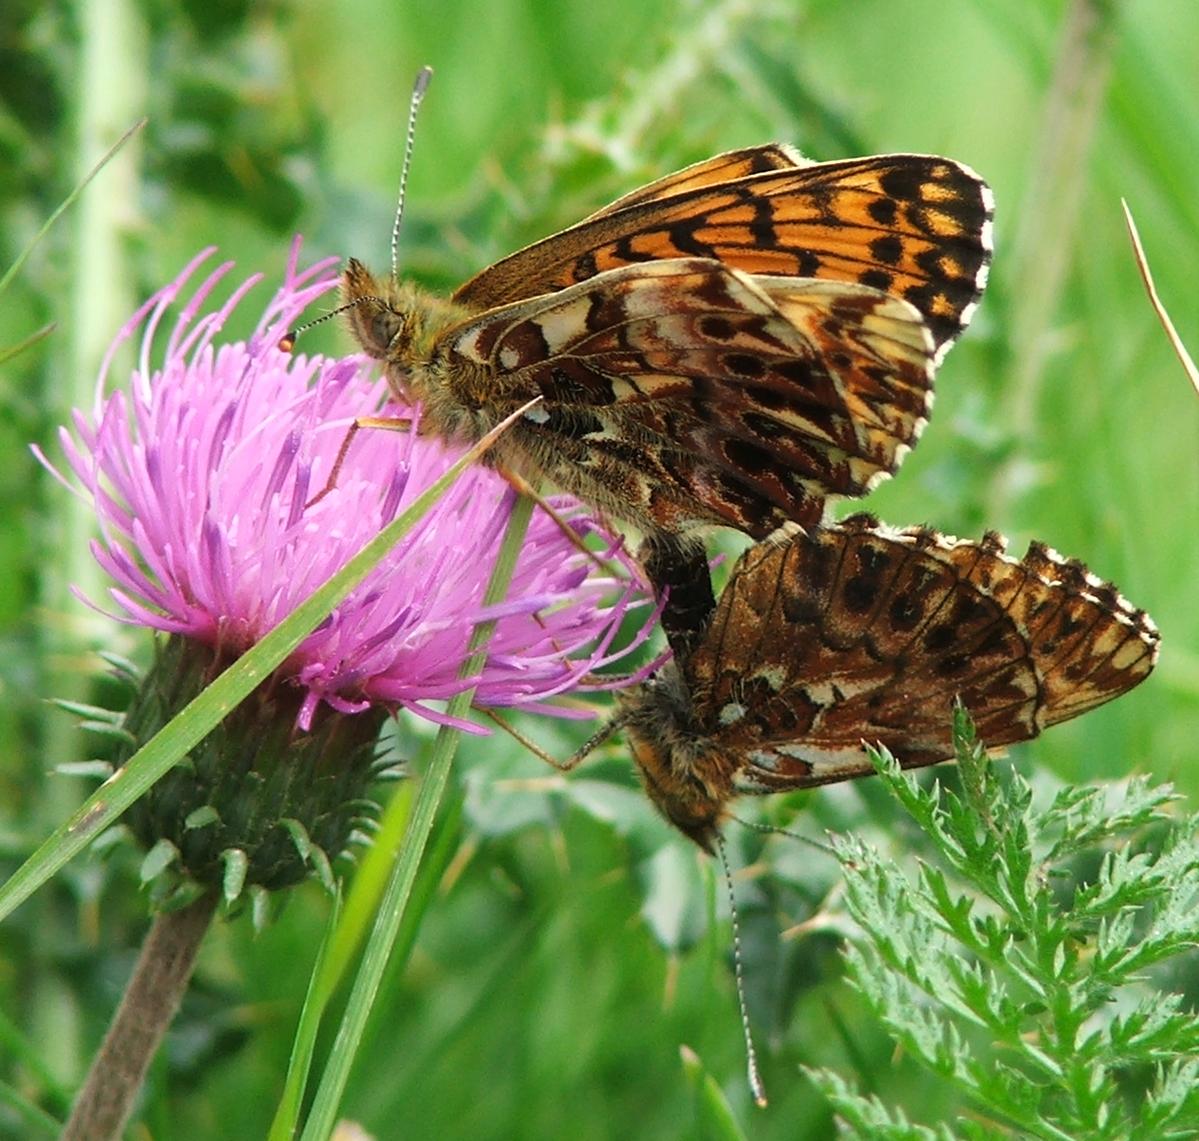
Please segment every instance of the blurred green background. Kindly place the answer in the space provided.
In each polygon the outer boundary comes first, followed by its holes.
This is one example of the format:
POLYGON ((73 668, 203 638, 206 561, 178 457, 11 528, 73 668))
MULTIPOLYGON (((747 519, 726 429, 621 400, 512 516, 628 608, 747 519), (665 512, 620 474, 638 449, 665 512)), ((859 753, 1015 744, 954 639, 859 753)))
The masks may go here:
MULTIPOLYGON (((352 255, 385 267, 410 81, 422 63, 437 71, 420 119, 401 256, 404 271, 448 288, 500 255, 572 221, 633 186, 722 149, 781 138, 819 159, 890 150, 944 153, 969 163, 993 184, 998 206, 992 284, 971 330, 942 367, 933 422, 899 477, 870 497, 869 508, 894 524, 925 522, 966 537, 1001 529, 1020 552, 1033 536, 1081 559, 1153 614, 1164 634, 1159 671, 1135 693, 1013 754, 1043 785, 1148 772, 1198 794, 1199 616, 1194 581, 1199 499, 1199 405, 1150 311, 1131 255, 1118 200, 1131 202, 1162 292, 1185 339, 1199 347, 1193 268, 1199 264, 1199 7, 1162 3, 890 0, 696 3, 687 0, 205 3, 8 0, 0 24, 0 263, 7 266, 104 149, 142 114, 150 123, 42 244, 0 303, 0 346, 56 322, 51 336, 0 368, 0 854, 6 875, 92 787, 51 771, 95 747, 46 697, 116 702, 96 648, 145 659, 149 640, 85 610, 67 586, 104 596, 86 552, 87 515, 31 461, 29 441, 48 447, 72 405, 89 406, 100 353, 134 307, 206 244, 275 280, 297 231, 309 256, 352 255)), ((928 1124, 958 1112, 951 1092, 899 1058, 840 977, 836 949, 844 931, 833 863, 793 841, 733 828, 749 997, 772 1106, 751 1108, 731 978, 727 910, 707 863, 651 815, 618 746, 565 781, 504 739, 462 748, 456 798, 425 871, 430 902, 409 960, 386 983, 344 1109, 378 1138, 674 1138, 702 1134, 678 1047, 695 1049, 752 1137, 829 1138, 835 1125, 799 1065, 828 1064, 928 1124)), ((151 1078, 140 1136, 259 1138, 273 1115, 327 900, 313 885, 295 893, 272 928, 255 937, 246 918, 213 931, 185 1007, 151 1078)), ((102 1034, 146 922, 134 850, 117 843, 107 860, 81 858, 0 929, 0 1080, 59 1113, 102 1034)), ((912 831, 870 781, 761 806, 806 832, 853 828, 900 852, 912 831)), ((563 757, 588 730, 549 726, 539 739, 563 757)), ((346 351, 346 335, 326 325, 307 347, 346 351)), ((0 1107, 0 1136, 32 1137, 31 1126, 0 1107)), ((1199 994, 1193 965, 1169 984, 1199 994)), ((401 725, 399 748, 410 755, 420 743, 401 725)))

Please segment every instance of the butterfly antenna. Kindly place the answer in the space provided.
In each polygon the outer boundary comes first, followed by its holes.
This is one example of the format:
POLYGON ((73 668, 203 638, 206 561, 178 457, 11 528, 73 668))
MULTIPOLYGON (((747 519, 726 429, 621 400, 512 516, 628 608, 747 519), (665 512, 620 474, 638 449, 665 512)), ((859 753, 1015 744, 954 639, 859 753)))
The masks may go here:
POLYGON ((292 352, 300 335, 363 304, 372 303, 385 307, 389 306, 386 299, 370 295, 363 295, 343 304, 319 317, 288 330, 275 345, 280 351, 288 353, 292 352))
POLYGON ((398 280, 398 241, 414 144, 416 116, 433 74, 432 67, 426 66, 421 68, 414 82, 410 103, 404 154, 401 172, 398 199, 391 238, 391 264, 393 280, 398 280))
POLYGON ((716 840, 717 851, 723 872, 731 915, 735 982, 746 1051, 748 1080, 752 1096, 759 1107, 765 1107, 768 1103, 764 1086, 758 1066, 756 1052, 753 1041, 745 994, 739 918, 736 908, 733 881, 723 838, 717 833, 716 840))

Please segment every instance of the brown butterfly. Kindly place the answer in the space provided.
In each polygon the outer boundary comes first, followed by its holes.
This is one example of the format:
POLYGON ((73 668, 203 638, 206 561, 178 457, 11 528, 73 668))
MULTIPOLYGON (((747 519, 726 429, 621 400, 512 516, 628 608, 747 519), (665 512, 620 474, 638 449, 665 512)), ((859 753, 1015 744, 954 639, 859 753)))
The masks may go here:
POLYGON ((1005 540, 991 532, 980 542, 954 539, 925 528, 890 529, 865 514, 835 524, 790 532, 752 547, 742 556, 692 654, 669 665, 651 682, 617 695, 622 708, 611 724, 624 728, 650 798, 669 821, 711 854, 729 801, 739 793, 763 794, 852 779, 874 772, 863 745, 885 745, 905 768, 929 765, 954 757, 951 708, 960 698, 988 748, 1033 738, 1046 727, 1079 715, 1133 688, 1149 674, 1157 658, 1159 635, 1150 618, 1080 564, 1034 542, 1020 562, 1005 554, 1005 540))
POLYGON ((645 534, 645 566, 658 591, 671 588, 662 623, 676 651, 684 654, 715 605, 699 531, 710 526, 732 526, 761 540, 786 521, 817 524, 829 495, 859 496, 896 470, 927 420, 935 365, 969 320, 984 284, 990 253, 991 192, 973 172, 948 158, 891 154, 814 165, 777 143, 718 155, 635 191, 581 222, 493 264, 443 300, 408 282, 376 278, 352 259, 342 279, 352 332, 366 354, 382 360, 392 389, 424 406, 419 430, 469 444, 536 396, 542 401, 500 439, 487 462, 533 480, 547 479, 645 534))

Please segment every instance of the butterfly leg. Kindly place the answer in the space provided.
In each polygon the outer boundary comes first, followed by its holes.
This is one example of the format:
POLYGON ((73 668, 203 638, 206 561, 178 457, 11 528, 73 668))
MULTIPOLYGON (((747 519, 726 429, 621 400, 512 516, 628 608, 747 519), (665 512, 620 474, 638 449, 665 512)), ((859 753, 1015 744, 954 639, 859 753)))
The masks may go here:
POLYGON ((493 469, 505 479, 517 494, 529 497, 554 523, 566 539, 604 573, 612 575, 618 578, 623 577, 619 568, 605 560, 599 553, 588 546, 583 538, 540 492, 518 473, 507 467, 497 464, 493 469))
POLYGON ((550 755, 534 742, 511 725, 494 710, 489 708, 481 708, 479 710, 522 745, 531 753, 561 772, 566 773, 572 771, 576 767, 601 745, 623 727, 627 718, 623 717, 619 713, 614 715, 590 737, 566 760, 560 760, 550 755))
POLYGON ((675 657, 684 660, 698 642, 716 605, 710 577, 707 554, 702 543, 697 539, 667 532, 658 532, 647 537, 639 553, 644 568, 659 596, 670 590, 661 617, 662 626, 675 657))
POLYGON ((358 431, 365 428, 372 428, 393 431, 408 431, 412 426, 412 421, 407 418, 370 418, 356 418, 348 428, 339 449, 325 486, 305 504, 305 509, 310 508, 328 495, 337 485, 337 481, 353 441, 358 431))

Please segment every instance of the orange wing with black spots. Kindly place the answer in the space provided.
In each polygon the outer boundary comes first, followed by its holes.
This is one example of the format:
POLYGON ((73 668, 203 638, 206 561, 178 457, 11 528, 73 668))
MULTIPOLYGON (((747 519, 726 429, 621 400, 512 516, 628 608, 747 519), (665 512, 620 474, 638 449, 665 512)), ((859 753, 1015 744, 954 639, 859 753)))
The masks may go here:
POLYGON ((954 539, 925 528, 891 529, 863 514, 834 525, 813 527, 760 543, 742 555, 696 648, 656 680, 623 697, 623 721, 648 791, 667 817, 709 851, 729 801, 738 794, 805 788, 873 773, 863 746, 882 744, 907 768, 953 759, 952 709, 961 700, 988 748, 1034 738, 1045 728, 1085 712, 1130 690, 1147 677, 1156 661, 1159 636, 1150 618, 1080 564, 1035 542, 1020 561, 1006 554, 1004 539, 992 532, 979 542, 954 539))
POLYGON ((751 277, 704 259, 675 259, 618 269, 562 291, 491 312, 452 331, 443 350, 447 389, 481 370, 497 416, 507 415, 536 395, 544 398, 514 443, 519 452, 536 452, 538 469, 559 483, 618 515, 636 514, 668 532, 721 523, 763 538, 787 520, 819 521, 826 495, 859 496, 896 467, 925 423, 931 390, 932 338, 913 307, 866 287, 807 279, 751 277))
POLYGON ((718 156, 636 191, 580 223, 502 259, 460 287, 454 299, 470 306, 495 306, 561 288, 624 265, 677 257, 706 257, 749 273, 836 280, 870 286, 913 303, 929 324, 940 356, 968 324, 986 280, 991 251, 992 196, 986 184, 966 166, 943 157, 903 154, 806 164, 789 148, 774 145, 718 156))
POLYGON ((704 695, 698 719, 721 730, 722 743, 745 752, 748 762, 738 781, 746 788, 804 787, 873 772, 861 743, 882 743, 906 765, 920 766, 952 758, 951 711, 956 698, 967 707, 985 744, 996 748, 1036 736, 1042 729, 1087 711, 1129 690, 1148 675, 1156 658, 1158 634, 1150 619, 1083 566, 1034 543, 1021 561, 1007 555, 1003 538, 991 532, 981 542, 953 539, 925 528, 887 529, 868 516, 854 516, 843 523, 796 536, 781 546, 760 543, 738 566, 700 649, 683 669, 691 689, 704 695), (744 714, 734 718, 730 701, 744 706, 744 714))

